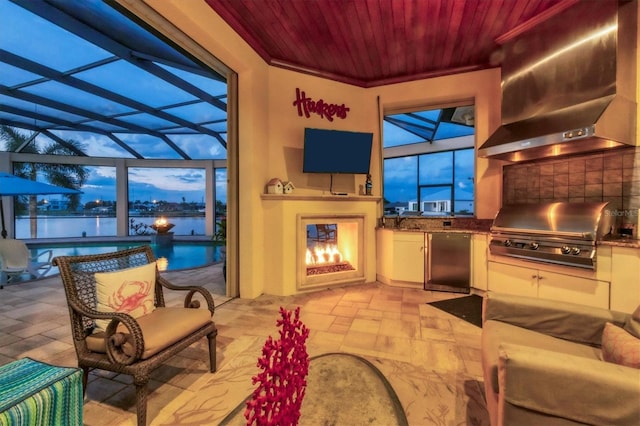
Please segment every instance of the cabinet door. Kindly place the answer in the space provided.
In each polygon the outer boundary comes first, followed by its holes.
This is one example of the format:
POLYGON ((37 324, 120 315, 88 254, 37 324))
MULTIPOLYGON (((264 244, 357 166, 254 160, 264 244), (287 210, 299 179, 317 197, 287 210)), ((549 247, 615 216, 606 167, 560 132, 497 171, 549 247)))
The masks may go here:
POLYGON ((393 280, 422 283, 424 282, 424 234, 419 232, 405 233, 397 232, 394 234, 393 267, 393 280))
POLYGON ((379 229, 376 232, 376 268, 377 279, 382 282, 388 284, 392 274, 393 268, 393 230, 379 229))
POLYGON ((488 262, 488 290, 497 292, 522 296, 537 297, 538 293, 538 288, 537 284, 538 278, 538 270, 494 262, 488 262))
POLYGON ((629 313, 634 311, 640 304, 640 249, 628 247, 613 247, 611 282, 611 304, 610 309, 629 313))
POLYGON ((607 309, 609 309, 609 282, 584 278, 545 271, 540 271, 538 281, 538 296, 542 298, 579 304, 607 309))
POLYGON ((487 236, 484 234, 474 234, 472 240, 472 263, 471 286, 474 288, 486 291, 488 289, 487 264, 487 236))

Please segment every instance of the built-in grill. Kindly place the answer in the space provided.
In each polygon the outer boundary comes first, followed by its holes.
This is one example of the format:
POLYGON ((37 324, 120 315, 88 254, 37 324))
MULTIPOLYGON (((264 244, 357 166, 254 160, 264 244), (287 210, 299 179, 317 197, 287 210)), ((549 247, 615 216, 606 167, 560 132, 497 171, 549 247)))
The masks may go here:
POLYGON ((501 208, 495 218, 491 230, 492 236, 489 248, 492 254, 507 256, 533 261, 592 269, 596 269, 596 256, 597 242, 613 231, 614 216, 606 211, 607 202, 579 203, 570 203, 557 202, 553 203, 508 205, 501 208))

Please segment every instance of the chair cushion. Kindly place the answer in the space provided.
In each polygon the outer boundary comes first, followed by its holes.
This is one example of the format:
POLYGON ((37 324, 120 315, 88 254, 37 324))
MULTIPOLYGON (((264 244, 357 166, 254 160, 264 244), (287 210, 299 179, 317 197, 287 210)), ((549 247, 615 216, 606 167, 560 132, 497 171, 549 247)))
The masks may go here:
MULTIPOLYGON (((151 313, 154 309, 156 269, 156 263, 152 262, 147 265, 110 272, 95 273, 96 287, 97 310, 104 312, 120 312, 127 313, 135 318, 151 313)), ((111 320, 96 320, 97 328, 104 331, 111 320)))
MULTIPOLYGON (((196 309, 176 307, 160 307, 149 314, 136 318, 141 328, 144 340, 144 348, 142 359, 146 359, 173 344, 211 322, 211 313, 206 309, 196 309)), ((98 331, 86 338, 88 349, 95 352, 106 353, 105 335, 104 331, 98 331)), ((131 344, 125 343, 122 350, 130 357, 133 353, 133 348, 131 344)), ((117 327, 118 332, 129 334, 126 327, 121 324, 117 327)))
POLYGON ((629 333, 622 328, 610 323, 606 323, 604 329, 602 339, 602 354, 605 361, 627 366, 634 368, 640 368, 640 339, 629 333))

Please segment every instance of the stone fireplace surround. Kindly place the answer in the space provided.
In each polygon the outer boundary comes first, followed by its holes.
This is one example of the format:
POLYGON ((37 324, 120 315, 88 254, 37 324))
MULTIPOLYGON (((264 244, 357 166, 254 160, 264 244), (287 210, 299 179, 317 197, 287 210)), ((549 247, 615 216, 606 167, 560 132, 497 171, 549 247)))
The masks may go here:
MULTIPOLYGON (((274 295, 291 295, 313 290, 324 289, 332 286, 360 282, 376 282, 376 262, 375 229, 379 213, 381 198, 374 196, 360 196, 308 195, 288 194, 282 195, 262 194, 261 198, 265 212, 265 248, 264 252, 265 272, 264 293, 274 295), (359 240, 358 276, 342 276, 334 281, 335 275, 327 282, 319 282, 314 279, 301 283, 301 262, 296 253, 298 252, 302 233, 306 239, 306 230, 302 230, 302 220, 324 218, 324 222, 333 222, 352 218, 359 217, 362 222, 359 240)), ((306 254, 306 240, 305 249, 302 255, 306 254)))

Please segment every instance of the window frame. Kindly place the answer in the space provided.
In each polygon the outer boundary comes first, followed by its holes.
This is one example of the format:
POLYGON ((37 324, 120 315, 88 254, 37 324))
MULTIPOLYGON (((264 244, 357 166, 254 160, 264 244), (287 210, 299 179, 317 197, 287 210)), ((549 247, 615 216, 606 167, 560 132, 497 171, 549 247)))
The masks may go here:
MULTIPOLYGON (((384 147, 384 134, 381 143, 382 147, 382 175, 383 215, 387 214, 385 191, 386 182, 385 177, 386 161, 392 159, 416 157, 415 198, 419 209, 422 203, 421 192, 423 188, 449 185, 451 189, 451 211, 441 216, 449 216, 476 217, 475 175, 477 164, 475 152, 475 140, 477 132, 474 128, 474 134, 455 138, 437 140, 433 142, 422 142, 384 147), (451 181, 444 183, 430 183, 421 181, 420 171, 421 157, 446 152, 452 152, 451 163, 451 181), (456 188, 457 184, 456 177, 456 152, 470 150, 473 155, 472 175, 470 179, 472 183, 472 200, 456 199, 456 188), (472 202, 472 211, 468 214, 456 213, 456 202, 472 202)), ((474 99, 469 99, 440 104, 417 107, 385 108, 383 114, 385 116, 422 111, 469 106, 475 106, 474 99)), ((433 217, 433 215, 423 215, 420 217, 433 217)), ((410 210, 410 205, 406 208, 410 210)))

